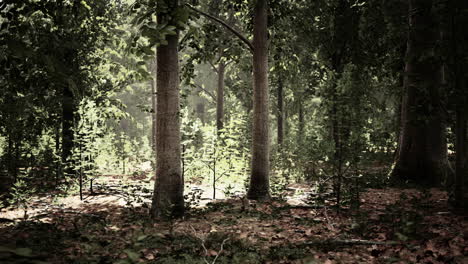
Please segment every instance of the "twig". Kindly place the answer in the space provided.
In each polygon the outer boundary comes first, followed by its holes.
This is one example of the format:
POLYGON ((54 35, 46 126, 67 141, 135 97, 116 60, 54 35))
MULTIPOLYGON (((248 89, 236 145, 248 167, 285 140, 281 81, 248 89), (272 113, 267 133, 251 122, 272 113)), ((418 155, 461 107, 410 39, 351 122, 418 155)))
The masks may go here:
POLYGON ((223 240, 221 246, 220 245, 220 250, 213 261, 212 264, 215 264, 216 262, 216 261, 223 251, 224 249, 224 244, 230 239, 228 238, 227 238, 223 240))
MULTIPOLYGON (((207 256, 209 255, 209 252, 205 245, 205 240, 201 234, 200 236, 196 230, 195 230, 193 226, 189 225, 192 230, 196 238, 197 237, 201 242, 202 248, 204 249, 206 257, 207 256)), ((227 241, 229 241, 229 238, 227 238, 222 241, 219 252, 218 251, 214 259, 211 263, 211 264, 215 264, 218 258, 224 250, 224 246, 227 241)), ((203 258, 206 264, 210 264, 206 258, 205 256, 204 258, 203 258)))
POLYGON ((328 239, 326 240, 315 240, 305 243, 307 245, 312 245, 310 246, 318 245, 316 246, 325 245, 331 245, 335 246, 344 245, 342 246, 351 245, 399 245, 402 243, 395 241, 381 241, 361 240, 357 239, 343 240, 328 239))

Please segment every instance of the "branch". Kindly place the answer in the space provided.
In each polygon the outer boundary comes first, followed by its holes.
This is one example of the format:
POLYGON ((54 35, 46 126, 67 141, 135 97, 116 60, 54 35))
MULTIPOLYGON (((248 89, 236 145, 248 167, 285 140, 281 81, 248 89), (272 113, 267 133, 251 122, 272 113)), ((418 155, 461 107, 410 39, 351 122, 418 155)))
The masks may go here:
POLYGON ((208 62, 211 66, 213 70, 217 73, 219 73, 217 68, 215 66, 211 61, 208 61, 208 62))
POLYGON ((228 61, 225 65, 226 69, 228 65, 229 66, 232 62, 233 64, 234 60, 232 60, 228 61))
POLYGON ((200 85, 199 84, 195 84, 196 87, 200 89, 206 93, 215 101, 217 100, 216 96, 209 91, 204 88, 200 85))
POLYGON ((306 243, 304 244, 311 246, 322 246, 326 245, 331 246, 344 246, 363 245, 399 245, 402 243, 395 241, 381 241, 361 240, 357 239, 343 240, 325 239, 327 240, 313 240, 306 243))
POLYGON ((251 52, 255 51, 254 50, 253 44, 244 36, 239 32, 225 22, 218 18, 193 7, 191 5, 187 4, 186 5, 187 7, 196 12, 220 24, 230 31, 235 35, 243 42, 247 45, 251 52))
POLYGON ((0 11, 4 11, 3 10, 7 5, 7 3, 2 1, 1 3, 0 1, 0 11))

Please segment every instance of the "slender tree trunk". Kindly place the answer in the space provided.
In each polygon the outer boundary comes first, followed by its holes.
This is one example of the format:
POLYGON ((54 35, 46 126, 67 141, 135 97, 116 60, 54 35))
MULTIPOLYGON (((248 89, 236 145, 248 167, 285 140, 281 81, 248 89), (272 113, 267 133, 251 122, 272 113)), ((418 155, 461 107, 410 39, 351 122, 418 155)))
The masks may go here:
POLYGON ((305 125, 304 120, 304 114, 303 103, 302 98, 299 98, 298 101, 298 124, 298 130, 297 141, 298 145, 302 145, 304 141, 303 142, 304 136, 304 129, 305 125))
POLYGON ((268 101, 269 97, 268 80, 268 39, 267 20, 268 0, 257 0, 254 13, 254 34, 253 44, 254 48, 253 61, 254 97, 253 124, 252 168, 251 171, 250 186, 247 195, 248 199, 263 200, 270 198, 269 185, 269 125, 268 120, 269 112, 268 101))
POLYGON ((332 135, 335 146, 334 147, 334 160, 335 172, 336 174, 334 180, 334 190, 336 197, 337 208, 340 209, 341 196, 341 192, 343 173, 342 174, 343 168, 343 142, 342 137, 344 133, 344 129, 343 124, 340 120, 339 116, 345 113, 339 113, 338 107, 338 103, 337 87, 336 82, 332 89, 332 107, 331 111, 332 121, 332 135))
POLYGON ((217 101, 216 120, 218 134, 223 128, 224 126, 224 90, 225 84, 224 80, 225 76, 225 72, 226 64, 223 62, 219 62, 217 73, 218 74, 217 97, 217 101))
MULTIPOLYGON (((157 150, 157 162, 156 178, 151 213, 153 218, 172 216, 177 217, 184 215, 184 201, 183 194, 184 182, 181 170, 181 143, 179 110, 179 76, 178 53, 178 44, 179 32, 175 35, 166 36, 167 45, 162 45, 157 48, 157 134, 156 138, 157 150)), ((178 1, 166 0, 168 7, 167 13, 159 14, 158 19, 158 23, 165 24, 175 24, 170 15, 174 9, 178 8, 178 1)))
POLYGON ((278 86, 277 103, 278 107, 277 118, 277 142, 280 147, 283 143, 284 139, 284 132, 283 121, 284 115, 283 110, 284 106, 283 99, 283 82, 281 74, 279 74, 278 79, 278 86))
POLYGON ((151 140, 152 138, 152 149, 154 154, 154 158, 156 155, 156 145, 157 139, 156 141, 157 129, 156 131, 157 125, 157 115, 156 111, 157 107, 157 103, 156 97, 157 99, 156 88, 156 83, 157 65, 157 61, 156 57, 152 63, 151 61, 151 72, 153 76, 153 78, 151 81, 151 96, 152 110, 151 114, 152 120, 152 135, 151 140))
POLYGON ((289 115, 288 108, 288 104, 286 101, 285 106, 283 112, 284 112, 283 127, 284 127, 283 132, 284 130, 284 138, 289 138, 289 130, 290 132, 288 120, 289 115))
POLYGON ((392 173, 393 178, 404 181, 410 181, 420 184, 433 186, 440 185, 451 172, 447 157, 446 125, 443 110, 443 95, 441 87, 441 64, 435 53, 439 32, 434 7, 434 0, 409 0, 409 20, 410 28, 408 36, 405 73, 405 91, 402 109, 402 130, 400 136, 400 148, 394 169, 392 173))
POLYGON ((74 101, 73 94, 68 86, 63 89, 62 106, 62 166, 65 166, 64 172, 69 175, 74 175, 74 170, 72 167, 71 158, 72 152, 74 145, 74 134, 73 130, 74 124, 75 105, 74 101))
MULTIPOLYGON (((55 151, 57 154, 60 153, 60 130, 59 125, 56 125, 55 130, 55 151)), ((55 183, 56 187, 57 187, 59 183, 62 176, 62 165, 60 161, 58 159, 56 162, 56 175, 55 183)))

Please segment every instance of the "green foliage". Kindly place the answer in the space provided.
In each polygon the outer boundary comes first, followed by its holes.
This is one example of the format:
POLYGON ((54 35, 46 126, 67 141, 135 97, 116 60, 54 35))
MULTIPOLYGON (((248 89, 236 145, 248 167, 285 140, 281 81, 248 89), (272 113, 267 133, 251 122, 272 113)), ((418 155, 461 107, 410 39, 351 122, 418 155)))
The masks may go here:
POLYGON ((244 139, 245 120, 243 116, 238 114, 233 114, 229 122, 226 122, 224 129, 218 132, 213 126, 200 126, 200 123, 191 121, 187 123, 188 117, 183 117, 183 127, 184 135, 183 148, 184 172, 188 181, 209 184, 218 192, 217 186, 225 184, 239 186, 247 175, 248 167, 248 163, 250 152, 244 139))
POLYGON ((23 209, 24 211, 24 217, 27 218, 27 213, 31 197, 36 191, 35 187, 30 184, 26 183, 29 173, 27 172, 22 172, 17 178, 12 187, 9 194, 10 198, 8 199, 8 203, 23 209))

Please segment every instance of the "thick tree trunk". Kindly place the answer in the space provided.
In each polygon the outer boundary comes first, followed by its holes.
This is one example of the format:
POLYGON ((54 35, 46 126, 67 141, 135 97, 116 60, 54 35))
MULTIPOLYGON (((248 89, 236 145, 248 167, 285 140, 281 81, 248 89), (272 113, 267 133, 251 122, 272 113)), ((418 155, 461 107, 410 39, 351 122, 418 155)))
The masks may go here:
POLYGON ((277 105, 278 109, 277 114, 277 142, 280 147, 283 143, 284 139, 284 128, 283 121, 284 115, 283 110, 284 106, 283 99, 283 82, 281 74, 278 77, 278 84, 277 105))
MULTIPOLYGON (((157 48, 157 134, 156 138, 157 150, 157 162, 156 177, 151 214, 153 218, 164 217, 181 217, 184 213, 184 203, 183 192, 184 182, 181 170, 181 144, 179 112, 179 85, 178 44, 179 33, 174 35, 167 36, 168 45, 162 45, 157 48)), ((171 1, 167 0, 166 2, 169 7, 167 13, 158 15, 158 23, 165 24, 173 24, 170 15, 171 11, 178 7, 177 1, 171 1)))
POLYGON ((73 130, 74 124, 74 119, 75 105, 74 101, 73 94, 68 86, 63 89, 62 106, 62 160, 62 166, 65 166, 64 172, 69 175, 74 174, 74 170, 72 167, 71 158, 72 152, 74 145, 74 134, 73 130))
POLYGON ((454 190, 455 206, 462 208, 468 208, 468 196, 465 191, 468 185, 468 163, 468 154, 467 141, 468 139, 467 134, 468 116, 468 112, 465 105, 458 105, 456 113, 456 165, 455 186, 454 190))
POLYGON ((456 169, 454 189, 454 196, 451 200, 454 198, 454 206, 461 208, 468 208, 468 141, 468 96, 467 81, 465 69, 466 60, 461 59, 466 57, 468 51, 465 44, 468 42, 468 34, 464 27, 468 19, 463 15, 461 10, 468 10, 468 3, 461 0, 454 0, 449 2, 449 10, 451 21, 451 47, 453 62, 453 66, 455 89, 455 95, 457 96, 456 119, 456 169))
POLYGON ((216 118, 216 122, 218 134, 223 128, 224 126, 224 90, 225 84, 224 80, 225 76, 225 72, 226 64, 223 62, 219 62, 217 73, 218 74, 217 93, 217 101, 216 118))
POLYGON ((434 0, 409 0, 409 20, 410 28, 408 36, 405 73, 405 92, 402 107, 402 130, 400 136, 400 147, 395 166, 392 174, 393 178, 403 181, 409 181, 420 184, 434 186, 441 184, 451 172, 447 157, 446 125, 443 110, 443 96, 441 82, 441 64, 435 53, 438 37, 438 27, 434 7, 434 0))
POLYGON ((254 34, 253 44, 254 48, 253 61, 254 96, 253 123, 252 162, 251 171, 250 186, 247 195, 248 199, 261 200, 270 199, 269 184, 269 125, 268 121, 269 111, 268 101, 269 97, 268 82, 268 39, 267 20, 268 0, 257 0, 254 13, 254 34))

